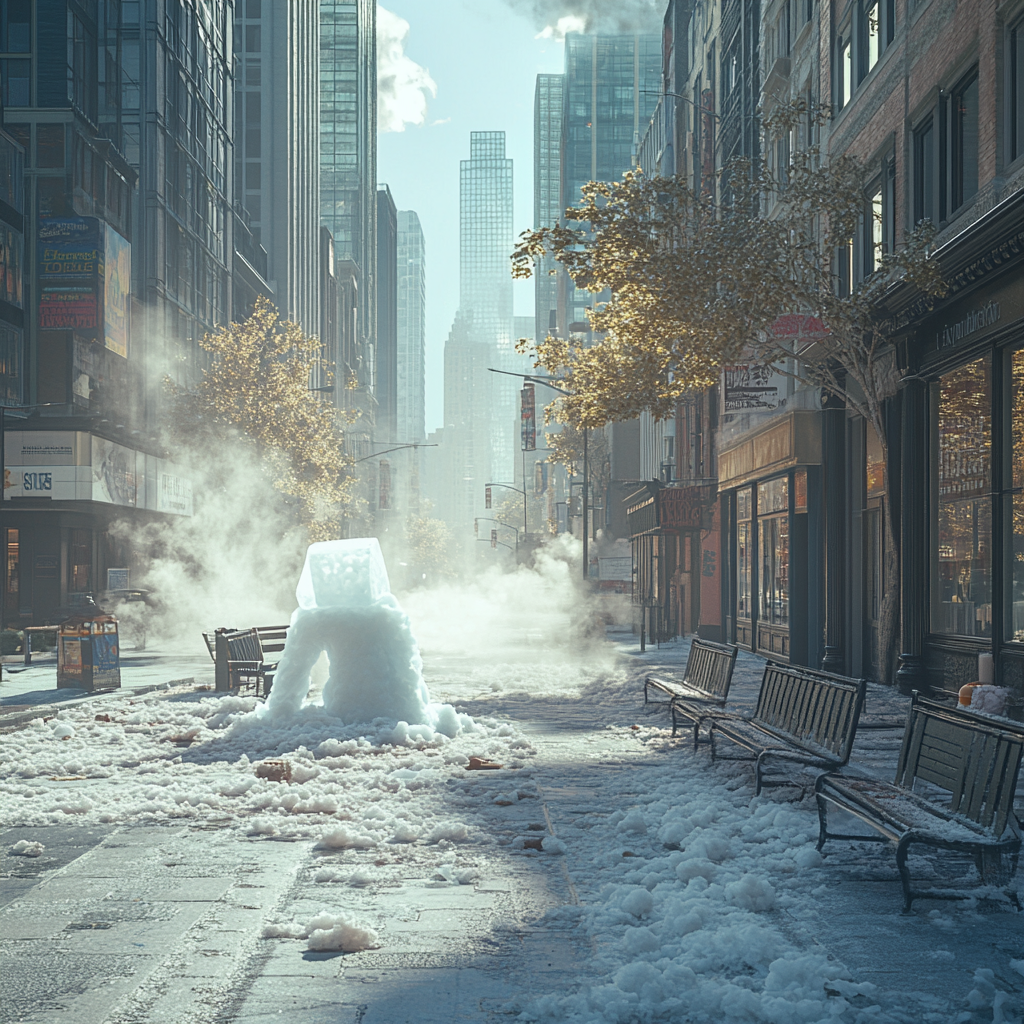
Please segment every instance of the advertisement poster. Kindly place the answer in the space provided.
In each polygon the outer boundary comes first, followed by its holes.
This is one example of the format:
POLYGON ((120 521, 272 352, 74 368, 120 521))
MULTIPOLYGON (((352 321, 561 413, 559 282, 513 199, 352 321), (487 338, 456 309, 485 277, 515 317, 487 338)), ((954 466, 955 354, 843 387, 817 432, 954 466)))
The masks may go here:
POLYGON ((97 300, 97 286, 103 271, 103 256, 99 236, 99 222, 94 218, 41 218, 39 224, 38 248, 40 286, 39 309, 39 328, 44 329, 96 330, 99 325, 99 312, 97 300))
POLYGON ((191 480, 164 470, 162 462, 157 477, 158 482, 157 493, 157 510, 164 513, 191 516, 193 509, 193 496, 191 480))
POLYGON ((124 506, 135 506, 137 501, 136 482, 136 451, 94 436, 92 436, 92 448, 93 500, 124 506))
POLYGON ((105 228, 105 251, 104 255, 103 310, 104 344, 107 349, 125 358, 128 356, 131 279, 131 245, 107 224, 105 228))

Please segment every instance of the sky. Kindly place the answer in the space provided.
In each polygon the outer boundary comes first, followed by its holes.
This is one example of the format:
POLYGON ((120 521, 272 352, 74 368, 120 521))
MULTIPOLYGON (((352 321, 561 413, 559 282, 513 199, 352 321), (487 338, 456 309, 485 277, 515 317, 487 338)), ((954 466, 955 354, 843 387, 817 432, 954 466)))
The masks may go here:
MULTIPOLYGON (((398 101, 387 100, 380 118, 382 126, 400 124, 400 117, 423 118, 423 124, 405 123, 402 131, 384 131, 378 135, 378 180, 390 185, 398 210, 416 210, 423 226, 426 244, 427 283, 426 340, 426 431, 443 425, 443 350, 459 301, 459 160, 468 158, 470 131, 505 130, 507 155, 514 160, 514 222, 516 235, 532 226, 533 97, 536 74, 563 71, 563 43, 552 38, 538 38, 538 22, 500 0, 389 0, 385 9, 409 23, 403 47, 405 59, 420 66, 436 86, 436 97, 408 64, 399 69, 398 101)), ((533 282, 515 285, 515 314, 533 315, 533 282)), ((395 35, 395 23, 379 14, 378 46, 395 35)), ((392 45, 390 61, 394 64, 397 52, 392 45)))

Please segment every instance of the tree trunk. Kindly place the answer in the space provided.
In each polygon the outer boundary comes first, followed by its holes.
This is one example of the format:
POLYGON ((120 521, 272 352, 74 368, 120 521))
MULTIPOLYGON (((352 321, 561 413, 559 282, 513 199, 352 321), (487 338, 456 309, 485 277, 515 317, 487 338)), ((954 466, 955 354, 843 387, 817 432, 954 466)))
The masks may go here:
POLYGON ((879 682, 890 683, 894 680, 897 647, 900 601, 899 552, 893 522, 890 477, 889 447, 883 424, 872 417, 872 428, 876 431, 882 451, 884 492, 881 506, 883 556, 882 561, 881 596, 876 644, 876 662, 880 676, 879 682))

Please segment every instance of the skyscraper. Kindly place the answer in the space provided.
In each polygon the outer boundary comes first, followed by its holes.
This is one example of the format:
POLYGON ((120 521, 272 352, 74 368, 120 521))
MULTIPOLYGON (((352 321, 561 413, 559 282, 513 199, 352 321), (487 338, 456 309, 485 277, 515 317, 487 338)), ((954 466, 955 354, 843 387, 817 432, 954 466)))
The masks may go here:
POLYGON ((376 172, 376 6, 373 0, 320 0, 320 218, 334 236, 335 256, 351 286, 339 287, 339 294, 357 294, 356 344, 343 347, 351 363, 335 368, 339 403, 354 407, 362 422, 348 433, 354 447, 358 447, 360 437, 367 442, 372 428, 373 405, 372 394, 375 381, 376 294, 376 172))
MULTIPOLYGON (((134 335, 146 345, 145 357, 153 381, 164 371, 185 384, 194 381, 202 369, 198 342, 206 332, 229 320, 232 262, 232 102, 235 46, 231 16, 234 5, 225 0, 178 0, 166 3, 159 19, 152 4, 125 5, 122 10, 123 107, 124 154, 138 172, 139 186, 132 221, 134 291, 144 309, 145 323, 133 323, 134 335)), ((254 58, 263 44, 258 33, 250 41, 254 58)))
MULTIPOLYGON (((561 208, 578 205, 581 187, 590 180, 615 181, 634 166, 641 133, 645 131, 656 106, 661 86, 662 60, 661 35, 585 35, 570 32, 565 38, 564 117, 562 128, 561 208)), ((559 277, 559 328, 566 332, 570 324, 586 322, 586 308, 602 298, 576 288, 563 272, 559 277)))
MULTIPOLYGON (((473 343, 492 347, 494 368, 509 369, 513 364, 513 294, 509 260, 513 247, 513 161, 505 156, 505 132, 471 132, 470 158, 460 163, 460 315, 473 343)), ((489 383, 486 374, 477 385, 490 393, 491 403, 488 408, 491 454, 489 471, 495 480, 511 480, 514 464, 515 397, 519 388, 513 379, 491 374, 489 383)), ((482 430, 482 423, 474 422, 474 430, 482 430)))
POLYGON ((397 438, 407 442, 423 441, 425 428, 425 241, 418 215, 413 211, 398 211, 398 348, 397 371, 397 438))
POLYGON ((238 0, 235 6, 235 44, 237 52, 234 113, 235 193, 248 212, 254 241, 268 253, 267 277, 275 283, 274 297, 282 317, 297 322, 309 334, 320 333, 318 281, 320 238, 319 173, 319 21, 316 7, 309 4, 282 4, 267 0, 238 0))
POLYGON ((383 443, 397 440, 398 312, 398 233, 397 210, 389 187, 385 184, 379 187, 377 193, 377 378, 375 384, 375 395, 377 403, 375 438, 383 443))
MULTIPOLYGON (((565 76, 561 74, 539 74, 536 79, 534 117, 534 227, 538 229, 554 225, 562 220, 564 211, 561 189, 561 151, 565 76)), ((558 266, 549 258, 542 258, 535 269, 535 323, 533 337, 542 341, 556 324, 551 323, 551 313, 557 309, 558 281, 550 272, 558 266)))

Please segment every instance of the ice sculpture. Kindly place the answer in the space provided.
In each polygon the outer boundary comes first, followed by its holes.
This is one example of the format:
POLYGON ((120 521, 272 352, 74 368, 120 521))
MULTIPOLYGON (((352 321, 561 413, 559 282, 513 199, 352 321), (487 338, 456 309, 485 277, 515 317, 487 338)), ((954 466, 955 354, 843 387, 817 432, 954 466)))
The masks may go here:
POLYGON ((310 687, 310 672, 322 652, 326 651, 331 672, 323 690, 323 704, 330 713, 348 723, 370 722, 378 718, 436 726, 435 716, 423 678, 420 654, 409 621, 391 593, 386 566, 377 539, 366 538, 310 544, 296 592, 297 605, 268 701, 260 711, 261 717, 277 718, 299 711, 310 687))

